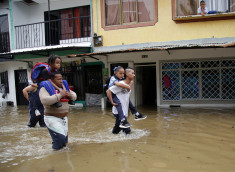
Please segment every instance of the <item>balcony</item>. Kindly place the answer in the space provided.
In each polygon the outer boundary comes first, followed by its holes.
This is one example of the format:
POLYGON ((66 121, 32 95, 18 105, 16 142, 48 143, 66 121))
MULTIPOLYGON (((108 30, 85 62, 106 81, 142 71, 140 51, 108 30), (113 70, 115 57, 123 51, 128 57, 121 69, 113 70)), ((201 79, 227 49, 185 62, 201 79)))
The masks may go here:
POLYGON ((81 45, 88 42, 89 43, 91 42, 90 33, 91 29, 90 25, 90 16, 80 16, 82 17, 77 17, 62 19, 47 21, 36 23, 25 25, 15 26, 16 40, 16 49, 34 48, 41 47, 50 46, 54 46, 77 45, 81 45))

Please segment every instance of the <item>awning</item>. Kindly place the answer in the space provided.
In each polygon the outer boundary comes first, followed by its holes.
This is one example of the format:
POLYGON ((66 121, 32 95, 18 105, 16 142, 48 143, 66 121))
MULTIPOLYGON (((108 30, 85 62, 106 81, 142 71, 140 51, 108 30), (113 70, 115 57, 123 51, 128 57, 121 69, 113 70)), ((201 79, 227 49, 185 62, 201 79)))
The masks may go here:
POLYGON ((182 49, 189 49, 206 48, 220 48, 235 47, 235 41, 234 43, 222 44, 214 44, 216 43, 210 44, 195 44, 181 45, 163 46, 154 47, 140 48, 122 49, 118 50, 98 52, 91 53, 79 54, 72 54, 67 56, 71 58, 76 57, 82 57, 87 56, 92 58, 96 58, 95 55, 103 55, 112 54, 123 53, 132 52, 149 51, 160 51, 164 50, 169 51, 167 50, 182 49))

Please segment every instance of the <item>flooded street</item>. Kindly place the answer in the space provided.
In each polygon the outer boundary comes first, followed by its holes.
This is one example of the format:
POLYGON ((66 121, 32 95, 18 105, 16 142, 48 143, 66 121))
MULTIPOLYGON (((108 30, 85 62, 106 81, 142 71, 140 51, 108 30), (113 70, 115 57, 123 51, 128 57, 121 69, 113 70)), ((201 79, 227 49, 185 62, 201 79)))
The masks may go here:
POLYGON ((28 116, 28 111, 27 106, 22 106, 18 107, 1 107, 0 112, 0 156, 0 172, 12 171, 29 172, 35 171, 52 172, 122 172, 187 172, 191 171, 204 172, 212 172, 216 171, 225 172, 235 172, 235 109, 215 109, 205 108, 201 109, 185 108, 139 108, 138 110, 149 117, 147 119, 135 122, 133 114, 129 116, 128 120, 132 125, 132 133, 127 136, 121 133, 115 136, 111 133, 115 120, 111 113, 111 108, 103 112, 99 107, 91 108, 71 108, 69 116, 69 143, 66 149, 59 151, 53 151, 51 147, 51 138, 47 129, 38 127, 34 128, 27 128, 28 116))

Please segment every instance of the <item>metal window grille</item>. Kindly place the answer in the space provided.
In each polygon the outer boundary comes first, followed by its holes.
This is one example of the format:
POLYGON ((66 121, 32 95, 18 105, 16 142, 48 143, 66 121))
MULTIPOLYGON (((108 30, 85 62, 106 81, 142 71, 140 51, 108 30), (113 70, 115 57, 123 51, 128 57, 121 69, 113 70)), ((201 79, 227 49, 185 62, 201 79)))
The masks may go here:
POLYGON ((179 100, 180 98, 180 88, 179 71, 163 71, 162 74, 163 77, 162 82, 162 88, 163 88, 162 92, 163 100, 179 100))
POLYGON ((161 63, 161 72, 162 78, 161 93, 162 101, 177 100, 177 101, 184 100, 235 100, 235 59, 228 59, 226 60, 210 60, 196 61, 174 62, 165 62, 161 63))
POLYGON ((80 16, 82 17, 77 17, 62 19, 48 21, 30 24, 27 25, 15 26, 16 40, 16 49, 31 48, 44 46, 69 44, 74 43, 88 42, 91 40, 87 37, 90 37, 90 16, 80 16), (72 22, 73 23, 74 23, 72 31, 68 33, 68 24, 72 22))
POLYGON ((8 78, 8 72, 6 71, 1 73, 0 74, 0 78, 1 84, 0 85, 3 85, 5 88, 5 92, 8 93, 9 93, 9 89, 8 78))
POLYGON ((191 71, 182 71, 182 77, 181 81, 182 85, 182 99, 194 99, 199 97, 199 84, 198 86, 199 80, 199 72, 197 71, 193 71, 189 70, 191 71))

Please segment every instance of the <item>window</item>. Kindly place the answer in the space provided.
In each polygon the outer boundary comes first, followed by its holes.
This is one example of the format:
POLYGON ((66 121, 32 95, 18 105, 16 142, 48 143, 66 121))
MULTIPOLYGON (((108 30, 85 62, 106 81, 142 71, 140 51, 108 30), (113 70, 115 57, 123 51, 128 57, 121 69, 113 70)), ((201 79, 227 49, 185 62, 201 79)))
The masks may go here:
MULTIPOLYGON (((91 30, 90 23, 90 6, 83 6, 81 7, 71 8, 52 11, 50 13, 50 27, 48 22, 46 24, 46 44, 48 45, 50 44, 55 45, 59 44, 59 40, 64 40, 76 38, 86 37, 90 37, 90 28, 91 30)), ((48 12, 45 12, 45 21, 48 21, 48 12)))
POLYGON ((165 62, 161 64, 162 73, 162 101, 166 101, 201 100, 235 100, 235 60, 206 60, 204 61, 200 61, 178 62, 165 62))
POLYGON ((1 16, 0 17, 0 53, 9 52, 10 50, 10 45, 9 34, 8 17, 7 15, 3 15, 1 16))
POLYGON ((85 6, 87 7, 78 7, 73 9, 69 9, 61 10, 61 38, 62 40, 66 39, 75 38, 85 37, 89 37, 90 33, 90 24, 89 17, 87 17, 91 14, 89 13, 90 9, 89 6, 85 6))
POLYGON ((208 13, 207 15, 203 16, 198 16, 198 9, 200 5, 201 0, 172 0, 173 10, 173 19, 176 21, 184 20, 184 22, 186 22, 185 20, 192 20, 199 21, 196 19, 202 20, 207 19, 205 20, 212 19, 210 20, 225 19, 231 19, 235 18, 235 0, 204 0, 207 8, 209 12, 208 13))
POLYGON ((152 23, 152 25, 156 23, 156 14, 157 12, 156 7, 157 5, 156 0, 102 0, 101 3, 104 4, 101 13, 102 11, 102 19, 102 23, 103 27, 110 27, 120 26, 115 28, 122 28, 123 25, 126 29, 129 25, 131 27, 135 27, 142 26, 142 24, 148 24, 152 23))
POLYGON ((9 93, 9 89, 8 78, 8 73, 6 70, 5 72, 1 72, 0 75, 0 82, 1 80, 0 87, 1 88, 0 91, 2 93, 9 93))

